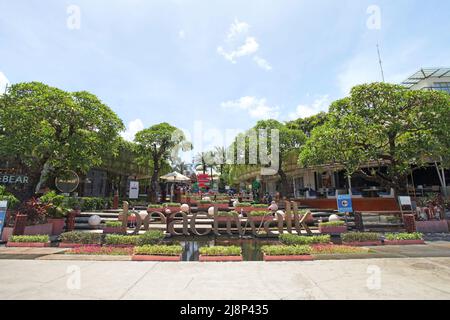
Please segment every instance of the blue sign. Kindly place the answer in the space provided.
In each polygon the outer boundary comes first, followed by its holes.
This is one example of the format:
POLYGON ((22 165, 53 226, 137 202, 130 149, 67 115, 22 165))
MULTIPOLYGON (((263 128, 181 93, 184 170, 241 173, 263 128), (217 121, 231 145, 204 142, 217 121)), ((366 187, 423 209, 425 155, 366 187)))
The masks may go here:
POLYGON ((353 212, 352 201, 351 195, 338 195, 337 201, 338 211, 340 213, 351 213, 353 212))
POLYGON ((7 201, 0 201, 0 240, 1 238, 1 237, 6 218, 7 205, 7 201))

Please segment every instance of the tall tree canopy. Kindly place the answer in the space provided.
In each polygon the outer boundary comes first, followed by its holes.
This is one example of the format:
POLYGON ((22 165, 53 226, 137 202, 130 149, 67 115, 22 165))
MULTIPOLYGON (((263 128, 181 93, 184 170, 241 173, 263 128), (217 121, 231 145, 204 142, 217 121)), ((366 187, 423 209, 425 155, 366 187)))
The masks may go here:
POLYGON ((49 176, 68 169, 83 172, 94 166, 101 165, 104 155, 117 152, 118 133, 124 129, 123 123, 114 112, 94 95, 85 91, 71 93, 37 82, 13 84, 4 95, 0 96, 0 156, 7 158, 11 158, 28 172, 37 192, 49 176))
POLYGON ((378 83, 357 86, 352 89, 350 97, 334 102, 330 108, 328 119, 325 124, 314 129, 310 138, 300 151, 299 163, 305 166, 332 163, 342 164, 346 168, 349 175, 356 173, 367 180, 376 182, 383 186, 398 190, 406 184, 406 178, 411 172, 413 166, 421 167, 432 160, 449 154, 450 108, 450 95, 443 92, 429 91, 412 91, 398 85, 378 83), (362 169, 370 161, 375 161, 379 165, 370 170, 362 169))
POLYGON ((149 191, 149 200, 154 203, 157 201, 158 181, 161 170, 167 163, 168 161, 177 157, 177 151, 181 148, 185 151, 192 147, 187 141, 186 143, 184 134, 177 128, 167 123, 161 123, 138 132, 135 136, 136 147, 141 159, 150 163, 153 169, 149 191))

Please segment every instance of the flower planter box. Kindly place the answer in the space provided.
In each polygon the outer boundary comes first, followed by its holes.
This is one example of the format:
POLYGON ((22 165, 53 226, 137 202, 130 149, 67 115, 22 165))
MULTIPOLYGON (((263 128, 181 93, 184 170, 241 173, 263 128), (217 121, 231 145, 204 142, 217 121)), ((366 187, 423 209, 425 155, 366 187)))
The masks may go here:
POLYGON ((345 242, 341 243, 344 245, 351 246, 362 246, 360 247, 367 246, 378 246, 382 245, 382 242, 380 241, 366 241, 362 242, 345 242))
POLYGON ((199 203, 197 207, 199 209, 206 210, 210 208, 211 207, 215 206, 215 204, 211 203, 207 204, 201 203, 203 204, 199 203))
POLYGON ((60 219, 53 219, 49 218, 51 219, 47 219, 50 224, 52 224, 52 235, 59 235, 64 232, 65 220, 64 218, 60 219))
POLYGON ((165 209, 163 208, 147 208, 147 213, 151 214, 151 213, 155 212, 164 213, 165 209))
POLYGON ((126 229, 122 227, 104 227, 103 229, 103 233, 106 234, 122 234, 126 232, 126 229))
POLYGON ((171 256, 153 255, 133 255, 132 257, 132 261, 150 261, 169 262, 176 262, 181 261, 181 255, 175 256, 171 256))
POLYGON ((323 227, 319 226, 319 232, 325 234, 339 234, 347 232, 347 226, 341 226, 327 227, 323 227))
POLYGON ((50 242, 44 243, 40 243, 22 242, 7 242, 6 246, 9 247, 28 247, 37 248, 50 247, 50 242))
POLYGON ((200 255, 199 257, 199 261, 202 262, 239 262, 243 261, 243 259, 242 255, 240 256, 214 256, 200 255))
POLYGON ((88 244, 70 243, 65 243, 61 242, 60 244, 59 242, 59 247, 62 248, 70 248, 87 247, 101 247, 101 245, 99 244, 88 244))
POLYGON ((227 203, 218 203, 213 205, 219 209, 229 209, 229 204, 227 203))
POLYGON ((24 235, 52 235, 52 233, 53 225, 50 223, 46 223, 48 224, 34 225, 30 226, 26 226, 24 230, 24 235))
POLYGON ((387 245, 424 245, 426 241, 422 240, 384 240, 384 244, 387 245))
POLYGON ((271 256, 264 254, 263 255, 263 260, 268 262, 283 261, 313 261, 314 259, 312 255, 287 255, 275 256, 271 256))

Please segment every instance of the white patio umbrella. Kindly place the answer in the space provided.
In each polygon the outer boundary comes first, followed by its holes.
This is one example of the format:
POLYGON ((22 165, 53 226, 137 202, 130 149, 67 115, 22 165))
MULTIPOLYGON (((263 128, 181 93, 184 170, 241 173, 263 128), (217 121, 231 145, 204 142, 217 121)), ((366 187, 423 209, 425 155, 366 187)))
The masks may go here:
MULTIPOLYGON (((186 183, 191 181, 191 179, 177 172, 174 172, 167 174, 160 177, 161 180, 165 180, 165 181, 174 183, 176 182, 180 183, 184 182, 186 183)), ((171 187, 171 192, 170 197, 171 195, 171 202, 173 199, 173 187, 171 187)))

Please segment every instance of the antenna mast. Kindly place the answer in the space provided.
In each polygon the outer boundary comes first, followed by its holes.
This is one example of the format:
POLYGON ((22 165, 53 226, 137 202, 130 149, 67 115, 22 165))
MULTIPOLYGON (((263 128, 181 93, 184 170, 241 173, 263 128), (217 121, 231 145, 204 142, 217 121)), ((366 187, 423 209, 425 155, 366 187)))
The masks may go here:
POLYGON ((379 44, 377 42, 377 50, 379 61, 381 72, 382 77, 382 81, 385 82, 385 79, 383 67, 382 63, 381 56, 379 48, 379 44))

